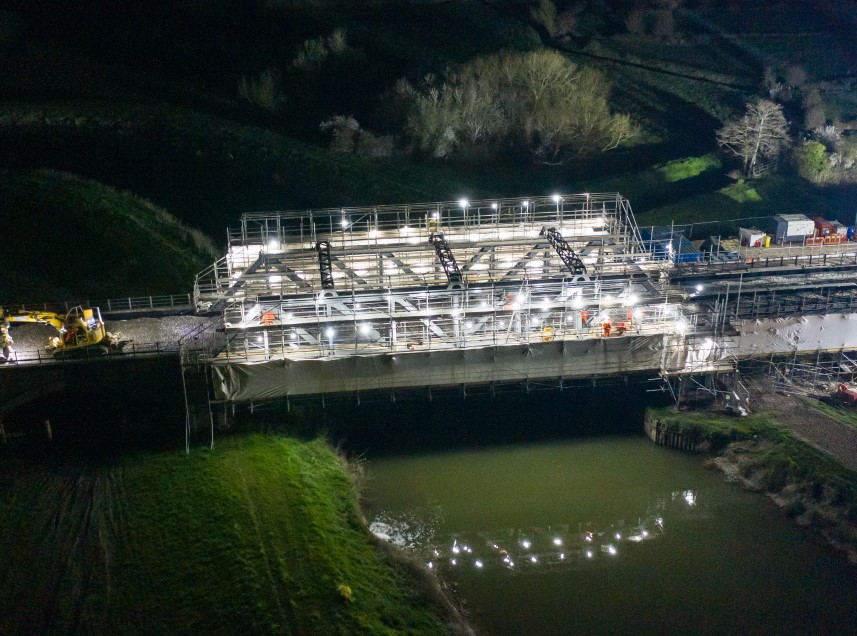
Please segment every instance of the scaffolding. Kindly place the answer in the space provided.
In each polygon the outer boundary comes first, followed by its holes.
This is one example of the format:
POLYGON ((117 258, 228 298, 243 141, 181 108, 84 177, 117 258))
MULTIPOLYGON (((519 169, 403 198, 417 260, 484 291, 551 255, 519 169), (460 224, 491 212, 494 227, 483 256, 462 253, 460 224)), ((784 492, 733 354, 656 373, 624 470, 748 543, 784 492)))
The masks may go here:
POLYGON ((835 393, 840 383, 853 382, 857 374, 857 359, 852 352, 840 351, 831 353, 818 351, 813 354, 794 355, 789 359, 777 359, 772 356, 765 366, 772 385, 773 390, 791 395, 810 396, 814 397, 827 396, 835 393))
POLYGON ((629 202, 618 194, 581 194, 542 198, 447 202, 392 206, 243 214, 240 227, 228 231, 228 252, 196 277, 194 298, 199 308, 235 298, 252 299, 265 296, 310 293, 332 288, 338 291, 447 285, 447 271, 438 260, 433 237, 441 234, 465 284, 494 283, 523 279, 561 278, 568 273, 566 265, 541 232, 544 227, 553 227, 592 275, 601 276, 659 273, 664 264, 642 243, 629 202), (325 242, 325 263, 320 267, 319 243, 325 242))
POLYGON ((498 345, 658 334, 691 333, 696 327, 696 315, 686 315, 680 304, 668 303, 662 291, 648 279, 578 280, 570 278, 548 282, 517 281, 513 284, 439 288, 420 288, 341 294, 331 290, 312 295, 260 299, 251 303, 230 303, 223 313, 229 343, 220 356, 232 359, 316 358, 410 351, 475 348, 498 345))
POLYGON ((239 228, 230 231, 227 254, 196 278, 195 299, 198 306, 216 306, 223 320, 224 346, 209 358, 222 400, 241 401, 330 392, 501 384, 507 382, 553 383, 635 372, 702 373, 733 369, 709 324, 720 320, 718 305, 706 323, 706 308, 687 304, 662 274, 668 263, 642 241, 628 201, 617 194, 579 194, 541 198, 446 202, 399 206, 244 214, 239 228))

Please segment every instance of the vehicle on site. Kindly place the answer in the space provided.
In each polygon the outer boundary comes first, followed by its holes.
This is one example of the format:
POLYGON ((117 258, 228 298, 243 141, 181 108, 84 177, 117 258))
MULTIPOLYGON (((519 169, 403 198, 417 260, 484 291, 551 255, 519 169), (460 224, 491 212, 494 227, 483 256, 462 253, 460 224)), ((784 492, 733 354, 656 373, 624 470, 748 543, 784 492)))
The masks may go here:
POLYGON ((51 325, 59 334, 49 338, 47 348, 54 356, 59 357, 80 353, 107 354, 111 348, 120 348, 125 342, 121 334, 114 334, 107 331, 98 307, 90 308, 75 306, 64 315, 45 311, 22 311, 7 314, 0 307, 0 346, 5 360, 10 360, 14 351, 12 347, 14 342, 10 334, 10 327, 15 324, 25 323, 51 325))

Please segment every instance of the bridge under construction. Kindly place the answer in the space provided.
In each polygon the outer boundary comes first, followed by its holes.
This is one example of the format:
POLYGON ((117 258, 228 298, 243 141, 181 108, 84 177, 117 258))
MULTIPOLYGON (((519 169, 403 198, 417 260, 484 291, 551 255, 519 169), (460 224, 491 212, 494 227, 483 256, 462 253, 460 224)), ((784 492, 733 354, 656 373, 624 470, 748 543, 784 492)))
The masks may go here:
MULTIPOLYGON (((732 372, 742 360, 813 353, 831 355, 857 349, 856 292, 857 242, 739 249, 727 258, 714 251, 692 264, 677 258, 673 237, 640 231, 628 200, 618 194, 583 193, 541 197, 244 214, 238 227, 229 229, 226 254, 196 277, 192 298, 169 308, 120 306, 123 333, 156 316, 161 338, 155 345, 138 336, 122 355, 180 355, 187 395, 203 394, 206 406, 307 396, 439 388, 541 384, 562 387, 567 383, 633 374, 649 374, 670 387, 673 379, 732 372), (135 308, 149 317, 133 320, 135 308)), ((2 365, 5 370, 45 360, 18 346, 16 364, 2 365)), ((104 312, 110 328, 111 311, 104 312)))
POLYGON ((695 331, 696 315, 685 313, 680 296, 671 297, 663 272, 665 264, 641 238, 629 202, 618 194, 584 194, 510 200, 462 201, 388 207, 246 214, 239 228, 229 232, 229 252, 196 280, 195 297, 198 306, 218 309, 224 341, 208 359, 217 399, 231 401, 259 400, 311 394, 580 378, 664 368, 676 373, 697 362, 689 336, 695 331))

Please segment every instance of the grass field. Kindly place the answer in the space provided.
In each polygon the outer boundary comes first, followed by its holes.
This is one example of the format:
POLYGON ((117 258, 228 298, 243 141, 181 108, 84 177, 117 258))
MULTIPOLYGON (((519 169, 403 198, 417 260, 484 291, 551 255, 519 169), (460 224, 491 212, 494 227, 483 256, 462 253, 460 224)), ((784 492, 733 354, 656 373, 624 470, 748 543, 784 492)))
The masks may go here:
POLYGON ((774 174, 751 181, 733 183, 676 200, 670 203, 650 206, 634 206, 638 222, 642 225, 668 225, 673 222, 687 224, 699 224, 698 230, 694 228, 694 238, 700 238, 706 233, 710 233, 737 236, 737 227, 748 227, 755 223, 763 223, 766 217, 777 214, 800 213, 812 218, 819 215, 831 219, 837 219, 849 226, 854 223, 853 197, 855 190, 853 186, 830 187, 814 186, 796 176, 774 174))
POLYGON ((555 177, 551 171, 535 180, 531 169, 502 171, 464 170, 454 164, 416 164, 396 159, 370 159, 339 153, 260 127, 181 107, 153 104, 87 102, 83 103, 0 104, 0 142, 22 149, 13 160, 18 168, 27 169, 44 163, 140 194, 177 214, 185 222, 219 238, 227 225, 237 225, 241 213, 255 210, 300 209, 456 199, 462 196, 508 196, 540 192, 526 190, 528 182, 539 180, 531 186, 535 188, 555 177))
POLYGON ((245 634, 440 634, 454 631, 430 577, 397 559, 372 539, 362 522, 353 485, 343 464, 323 441, 301 442, 282 437, 253 436, 219 441, 216 452, 196 451, 189 456, 171 453, 120 459, 101 465, 56 462, 32 465, 9 459, 0 464, 0 542, 6 546, 0 571, 0 633, 245 634))

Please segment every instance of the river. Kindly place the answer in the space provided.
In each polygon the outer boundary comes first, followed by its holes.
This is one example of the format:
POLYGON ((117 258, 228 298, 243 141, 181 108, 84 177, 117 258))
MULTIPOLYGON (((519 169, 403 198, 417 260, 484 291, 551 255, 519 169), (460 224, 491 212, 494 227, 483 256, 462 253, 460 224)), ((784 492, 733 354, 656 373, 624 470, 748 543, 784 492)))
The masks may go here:
POLYGON ((857 569, 807 530, 796 526, 771 501, 726 482, 722 474, 704 467, 700 458, 655 446, 644 437, 624 435, 487 446, 474 450, 435 450, 422 454, 375 457, 370 461, 365 510, 373 530, 410 550, 439 573, 465 603, 477 632, 487 634, 801 634, 857 633, 857 569))

